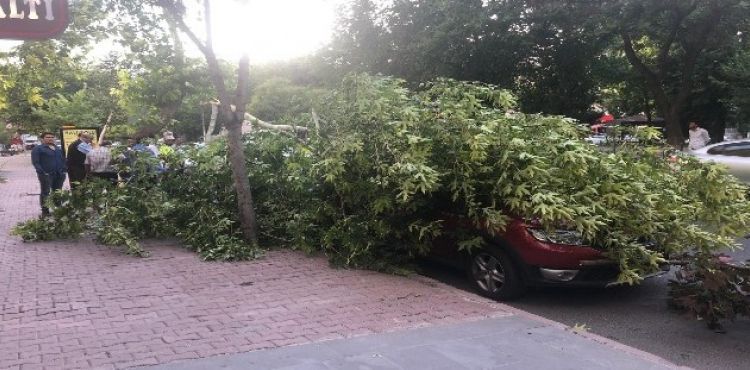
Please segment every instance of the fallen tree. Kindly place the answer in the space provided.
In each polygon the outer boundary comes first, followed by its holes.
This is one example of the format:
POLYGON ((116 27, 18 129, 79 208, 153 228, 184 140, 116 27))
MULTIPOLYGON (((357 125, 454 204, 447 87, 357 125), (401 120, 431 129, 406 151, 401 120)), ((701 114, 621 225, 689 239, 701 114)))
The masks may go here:
MULTIPOLYGON (((585 242, 603 249, 620 266, 620 283, 636 284, 669 256, 688 253, 687 261, 704 270, 715 252, 736 247, 735 238, 744 234, 750 226, 750 207, 746 187, 717 166, 702 164, 688 156, 667 162, 658 146, 624 145, 615 153, 603 153, 582 139, 583 133, 569 118, 507 113, 515 104, 513 95, 488 85, 439 80, 416 91, 407 90, 399 79, 350 76, 318 106, 312 117, 304 115, 284 123, 292 131, 315 124, 317 133, 304 141, 284 130, 265 130, 254 120, 259 129, 246 136, 244 152, 258 214, 259 235, 263 243, 326 253, 334 265, 396 271, 430 250, 432 239, 451 232, 462 249, 481 248, 486 241, 475 230, 502 230, 511 217, 533 218, 547 228, 563 228, 576 231, 585 242), (469 221, 463 231, 443 227, 447 212, 469 221), (659 247, 646 249, 645 241, 659 247)), ((27 240, 78 235, 88 227, 98 235, 118 217, 156 213, 149 218, 163 222, 137 223, 145 230, 129 233, 134 237, 164 234, 165 230, 181 237, 206 258, 239 259, 258 255, 241 243, 226 149, 218 140, 204 150, 185 153, 191 165, 184 167, 184 159, 177 159, 158 184, 161 201, 142 206, 138 197, 131 197, 132 205, 117 203, 117 207, 129 209, 120 216, 108 216, 107 208, 89 207, 90 220, 106 220, 66 230, 68 222, 30 221, 15 230, 27 240), (213 245, 224 245, 212 254, 213 245)), ((695 314, 712 322, 748 312, 735 308, 745 292, 744 274, 730 274, 720 289, 725 293, 694 300, 710 304, 693 305, 695 314)), ((682 303, 690 305, 692 295, 706 296, 706 279, 697 278, 679 285, 692 287, 679 294, 682 303)), ((64 202, 51 205, 56 216, 74 202, 64 202)), ((642 130, 643 139, 656 140, 654 130, 642 130)), ((119 224, 126 230, 130 221, 119 224)))

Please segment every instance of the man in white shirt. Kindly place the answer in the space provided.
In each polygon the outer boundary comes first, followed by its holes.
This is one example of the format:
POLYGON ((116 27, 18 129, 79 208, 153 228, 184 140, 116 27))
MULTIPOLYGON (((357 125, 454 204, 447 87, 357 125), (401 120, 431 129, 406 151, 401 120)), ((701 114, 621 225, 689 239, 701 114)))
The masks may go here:
POLYGON ((699 149, 709 144, 711 139, 708 133, 705 129, 698 126, 696 122, 690 122, 689 127, 689 149, 694 150, 699 149))
POLYGON ((104 141, 100 147, 90 150, 86 155, 85 165, 88 176, 104 178, 105 179, 116 179, 116 174, 110 166, 112 158, 110 148, 112 143, 108 141, 104 141))

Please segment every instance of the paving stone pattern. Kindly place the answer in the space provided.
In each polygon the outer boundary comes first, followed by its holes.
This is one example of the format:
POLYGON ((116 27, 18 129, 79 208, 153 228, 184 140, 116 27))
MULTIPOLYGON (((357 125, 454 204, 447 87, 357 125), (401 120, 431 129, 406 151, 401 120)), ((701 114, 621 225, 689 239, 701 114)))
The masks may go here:
POLYGON ((403 329, 469 321, 511 315, 509 307, 457 290, 423 277, 398 277, 366 271, 331 269, 325 259, 290 251, 273 251, 260 260, 238 263, 206 263, 174 241, 149 241, 143 244, 153 255, 144 259, 128 256, 115 249, 99 245, 89 239, 26 244, 8 232, 17 222, 38 216, 38 184, 27 154, 0 158, 0 176, 8 180, 0 185, 0 369, 27 369, 122 368, 170 363, 176 361, 395 331, 403 329))
POLYGON ((610 343, 597 341, 571 330, 562 329, 557 325, 521 315, 444 325, 295 346, 194 360, 146 367, 142 370, 241 370, 252 369, 275 370, 344 370, 355 369, 402 370, 479 370, 549 369, 594 370, 686 370, 654 356, 617 348, 610 343))

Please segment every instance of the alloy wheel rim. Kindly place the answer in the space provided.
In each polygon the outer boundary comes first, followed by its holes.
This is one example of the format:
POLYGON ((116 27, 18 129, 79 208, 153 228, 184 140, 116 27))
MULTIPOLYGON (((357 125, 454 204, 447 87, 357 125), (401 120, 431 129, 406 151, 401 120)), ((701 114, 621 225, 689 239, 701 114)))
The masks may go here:
POLYGON ((495 257, 486 253, 480 253, 474 257, 472 265, 472 273, 476 283, 481 289, 489 293, 495 293, 501 289, 505 281, 505 275, 501 262, 495 257))

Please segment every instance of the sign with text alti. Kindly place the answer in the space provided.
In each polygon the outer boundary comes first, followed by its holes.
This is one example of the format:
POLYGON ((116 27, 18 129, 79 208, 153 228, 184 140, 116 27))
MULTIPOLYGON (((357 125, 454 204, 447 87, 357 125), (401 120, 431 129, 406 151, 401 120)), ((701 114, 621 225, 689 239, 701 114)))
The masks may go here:
POLYGON ((67 155, 68 146, 72 143, 78 139, 78 135, 84 132, 88 133, 93 137, 92 142, 98 142, 99 136, 99 128, 82 128, 70 126, 64 126, 60 131, 61 145, 65 155, 67 155))
POLYGON ((0 39, 11 39, 26 40, 54 38, 64 31, 68 24, 68 0, 0 0, 0 39))

